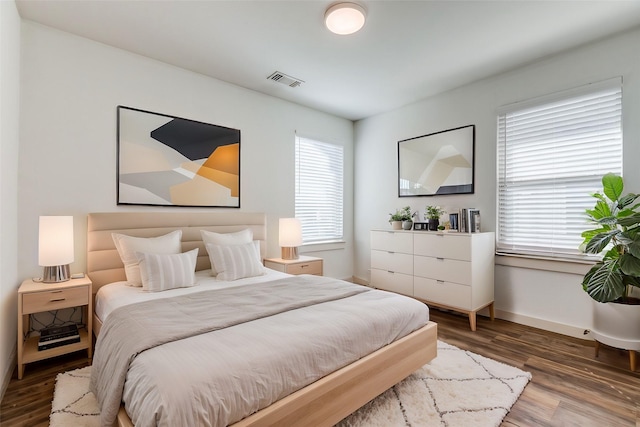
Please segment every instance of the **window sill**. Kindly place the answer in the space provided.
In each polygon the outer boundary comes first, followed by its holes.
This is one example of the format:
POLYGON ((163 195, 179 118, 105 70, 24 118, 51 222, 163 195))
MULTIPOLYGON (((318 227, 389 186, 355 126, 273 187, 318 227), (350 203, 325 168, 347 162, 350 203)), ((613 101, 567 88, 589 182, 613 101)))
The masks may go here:
POLYGON ((577 260, 565 260, 524 255, 502 254, 496 254, 495 261, 496 265, 531 269, 580 275, 585 275, 595 262, 577 260))
POLYGON ((332 242, 325 242, 306 244, 298 248, 300 253, 313 253, 323 251, 339 250, 343 250, 346 246, 346 242, 342 241, 336 241, 332 242))

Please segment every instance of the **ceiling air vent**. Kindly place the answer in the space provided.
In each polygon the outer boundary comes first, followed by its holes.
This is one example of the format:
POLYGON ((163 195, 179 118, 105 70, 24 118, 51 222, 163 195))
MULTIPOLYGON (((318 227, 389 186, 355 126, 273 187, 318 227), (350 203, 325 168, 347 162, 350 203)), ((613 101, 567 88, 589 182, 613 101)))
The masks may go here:
POLYGON ((300 86, 304 81, 287 75, 283 73, 276 71, 270 75, 267 79, 289 86, 294 88, 300 86))

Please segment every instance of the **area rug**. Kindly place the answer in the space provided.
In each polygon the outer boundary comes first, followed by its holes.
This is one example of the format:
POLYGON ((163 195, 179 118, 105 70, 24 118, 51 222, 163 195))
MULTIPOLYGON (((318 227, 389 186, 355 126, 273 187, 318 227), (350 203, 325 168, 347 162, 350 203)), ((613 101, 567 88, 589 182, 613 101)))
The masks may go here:
MULTIPOLYGON (((442 342, 438 340, 438 357, 395 386, 385 392, 339 423, 338 427, 389 427, 474 426, 483 427, 498 426, 516 401, 531 378, 531 374, 516 368, 442 342)), ((57 375, 50 419, 50 427, 99 427, 99 413, 95 397, 88 390, 91 366, 57 375)))

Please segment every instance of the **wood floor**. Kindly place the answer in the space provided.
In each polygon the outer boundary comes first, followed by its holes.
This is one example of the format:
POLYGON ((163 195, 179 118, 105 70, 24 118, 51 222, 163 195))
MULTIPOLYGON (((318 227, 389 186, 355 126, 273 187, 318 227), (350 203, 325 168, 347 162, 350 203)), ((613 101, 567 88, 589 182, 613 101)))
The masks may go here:
MULTIPOLYGON (((520 368, 532 373, 533 378, 502 424, 503 427, 524 426, 578 426, 582 427, 625 426, 640 427, 640 372, 630 372, 628 352, 602 346, 598 359, 594 359, 594 347, 592 342, 575 339, 500 320, 491 321, 483 317, 478 317, 478 329, 475 333, 469 330, 467 317, 432 309, 432 319, 439 324, 439 339, 457 346, 520 368)), ((0 426, 47 427, 56 373, 87 366, 86 353, 79 352, 72 355, 27 365, 23 380, 17 381, 15 374, 0 405, 0 426)))

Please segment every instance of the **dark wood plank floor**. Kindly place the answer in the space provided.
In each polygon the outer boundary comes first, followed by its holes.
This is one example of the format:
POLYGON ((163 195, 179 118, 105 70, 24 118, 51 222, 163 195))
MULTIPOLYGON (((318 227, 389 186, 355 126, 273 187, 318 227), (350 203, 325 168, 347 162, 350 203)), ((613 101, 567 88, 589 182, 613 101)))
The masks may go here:
MULTIPOLYGON (((432 309, 432 317, 439 325, 439 338, 451 344, 523 369, 532 373, 533 379, 503 422, 503 427, 524 426, 578 426, 582 427, 625 426, 640 427, 640 372, 630 372, 628 352, 602 346, 598 359, 594 358, 594 348, 592 342, 567 337, 501 320, 492 321, 483 317, 478 317, 478 329, 475 333, 469 330, 467 317, 432 309)), ((56 373, 87 366, 86 353, 79 352, 72 355, 27 365, 24 379, 19 381, 14 376, 0 405, 0 425, 8 427, 18 426, 47 427, 56 373)))

